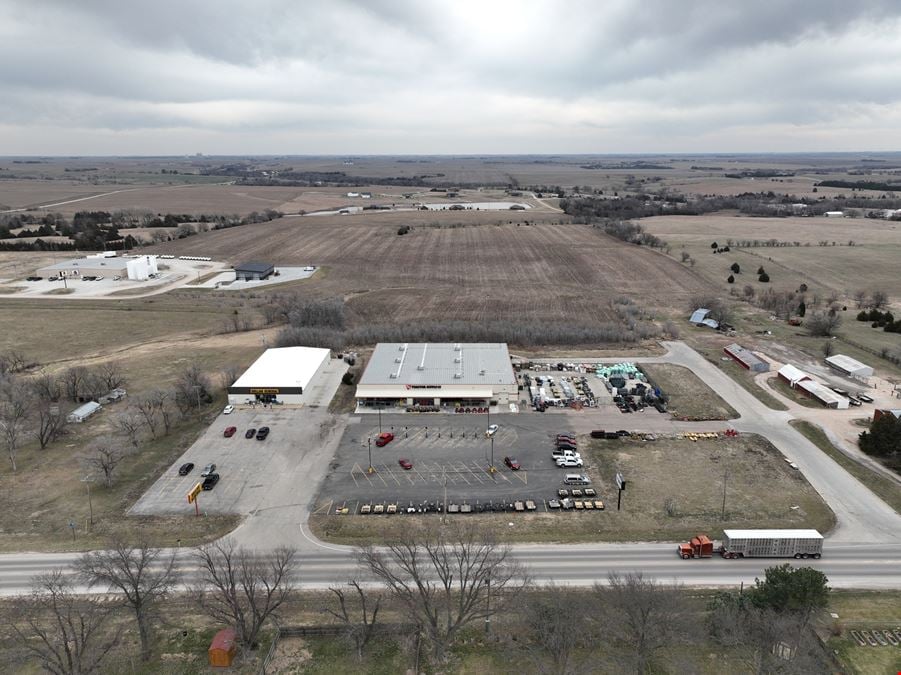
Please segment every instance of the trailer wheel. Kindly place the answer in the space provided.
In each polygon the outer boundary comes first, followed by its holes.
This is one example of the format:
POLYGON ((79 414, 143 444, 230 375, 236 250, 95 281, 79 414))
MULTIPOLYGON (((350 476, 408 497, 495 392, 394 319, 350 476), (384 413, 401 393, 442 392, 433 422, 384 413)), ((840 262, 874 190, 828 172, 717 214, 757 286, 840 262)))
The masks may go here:
POLYGON ((803 559, 807 559, 809 557, 808 554, 805 553, 801 555, 802 560, 803 559))
POLYGON ((799 559, 801 558, 801 554, 800 553, 796 553, 794 556, 795 559, 799 559))
POLYGON ((819 559, 821 558, 821 554, 820 553, 816 553, 811 556, 815 559, 819 559))

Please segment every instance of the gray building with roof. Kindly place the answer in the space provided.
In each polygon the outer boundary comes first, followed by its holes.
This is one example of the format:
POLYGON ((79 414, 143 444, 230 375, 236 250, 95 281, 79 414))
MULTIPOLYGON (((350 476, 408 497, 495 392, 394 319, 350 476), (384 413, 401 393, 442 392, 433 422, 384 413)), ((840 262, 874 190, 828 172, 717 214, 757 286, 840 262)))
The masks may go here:
POLYGON ((236 276, 236 280, 241 281, 248 281, 263 280, 272 275, 274 271, 274 267, 271 263, 253 262, 246 262, 235 267, 236 276))
POLYGON ((518 387, 506 343, 378 343, 357 386, 356 397, 359 406, 436 406, 449 408, 496 405, 506 405, 518 401, 518 387))

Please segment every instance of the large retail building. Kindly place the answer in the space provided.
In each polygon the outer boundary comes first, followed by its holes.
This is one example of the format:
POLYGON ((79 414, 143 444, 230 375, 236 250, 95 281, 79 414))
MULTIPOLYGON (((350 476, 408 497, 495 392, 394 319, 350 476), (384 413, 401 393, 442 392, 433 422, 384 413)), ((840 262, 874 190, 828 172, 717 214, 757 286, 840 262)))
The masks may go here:
POLYGON ((434 406, 450 408, 473 406, 504 405, 518 401, 517 380, 512 367, 507 347, 505 343, 380 343, 376 347, 357 386, 356 397, 359 406, 434 406))
POLYGON ((228 390, 229 403, 238 404, 250 401, 267 403, 278 402, 285 404, 301 404, 305 402, 303 395, 310 385, 322 372, 329 363, 331 354, 329 349, 302 347, 269 348, 254 362, 228 390))

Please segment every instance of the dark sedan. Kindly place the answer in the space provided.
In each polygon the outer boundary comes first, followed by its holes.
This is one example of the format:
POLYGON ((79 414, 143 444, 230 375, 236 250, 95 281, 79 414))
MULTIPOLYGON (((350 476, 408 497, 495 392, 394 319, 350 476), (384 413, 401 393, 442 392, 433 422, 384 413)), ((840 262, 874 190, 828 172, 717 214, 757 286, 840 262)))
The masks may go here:
POLYGON ((265 440, 269 436, 270 428, 266 426, 260 428, 257 432, 256 439, 259 441, 265 440))
POLYGON ((202 490, 207 491, 212 490, 214 486, 218 483, 220 477, 218 473, 212 473, 205 478, 202 484, 202 490))
POLYGON ((184 476, 190 473, 193 469, 195 465, 191 462, 187 462, 180 466, 178 472, 180 476, 184 476))
POLYGON ((257 430, 254 428, 250 428, 246 431, 245 435, 245 439, 253 439, 256 434, 257 430))

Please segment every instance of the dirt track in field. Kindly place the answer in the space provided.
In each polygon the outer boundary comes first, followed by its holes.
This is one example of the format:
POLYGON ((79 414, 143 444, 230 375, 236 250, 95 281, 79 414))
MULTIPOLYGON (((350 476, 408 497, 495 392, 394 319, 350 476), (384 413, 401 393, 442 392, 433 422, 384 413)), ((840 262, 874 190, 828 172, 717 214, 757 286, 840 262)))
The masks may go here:
MULTIPOLYGON (((682 307, 690 294, 710 289, 704 282, 674 260, 641 247, 625 244, 584 225, 543 223, 532 225, 506 223, 522 215, 454 214, 424 214, 420 222, 449 224, 453 220, 467 222, 467 227, 416 226, 407 236, 396 235, 400 220, 395 213, 356 217, 289 218, 263 225, 212 232, 155 247, 160 252, 187 255, 204 255, 233 262, 259 260, 282 264, 311 264, 326 268, 312 280, 290 287, 317 297, 343 295, 361 318, 395 322, 420 319, 463 319, 467 320, 557 318, 581 323, 609 319, 611 299, 625 294, 647 307, 682 307)), ((528 214, 533 224, 538 214, 528 214)), ((548 222, 554 214, 542 215, 548 222)))

